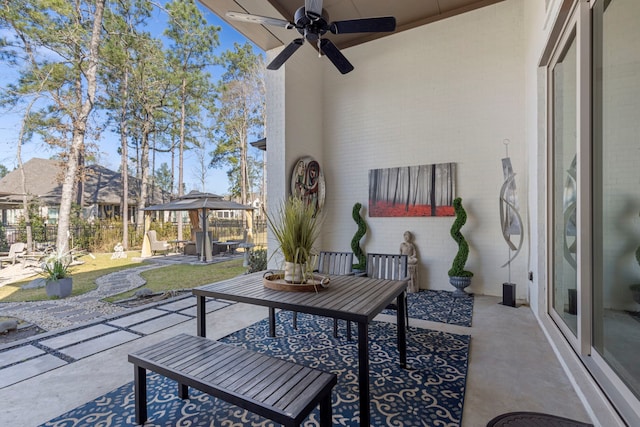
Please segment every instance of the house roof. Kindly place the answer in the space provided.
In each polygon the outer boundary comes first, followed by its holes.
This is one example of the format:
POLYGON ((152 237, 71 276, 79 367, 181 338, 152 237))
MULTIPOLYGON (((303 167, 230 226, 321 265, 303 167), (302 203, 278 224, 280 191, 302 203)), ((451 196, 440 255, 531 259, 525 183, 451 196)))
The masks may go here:
MULTIPOLYGON (((333 0, 324 0, 323 6, 332 21, 357 19, 384 16, 394 16, 396 20, 396 33, 437 21, 503 1, 503 0, 333 0)), ((256 1, 218 0, 201 0, 199 1, 264 50, 269 50, 289 43, 301 35, 296 31, 272 26, 268 26, 230 20, 224 15, 229 11, 247 13, 292 21, 296 10, 305 4, 304 0, 278 0, 256 1)), ((342 49, 387 36, 394 33, 360 33, 335 35, 328 33, 322 38, 331 39, 338 48, 342 49)))
MULTIPOLYGON (((30 198, 39 198, 44 204, 53 205, 59 204, 64 170, 62 161, 37 158, 33 158, 23 164, 26 182, 26 192, 30 198)), ((86 167, 84 183, 84 196, 85 204, 120 204, 122 183, 121 174, 99 165, 90 165, 86 167)), ((21 202, 23 194, 21 172, 17 169, 8 174, 0 180, 0 207, 5 208, 12 207, 21 202)), ((129 196, 130 204, 136 204, 140 187, 140 179, 129 176, 129 196)), ((169 196, 159 189, 150 192, 151 196, 148 199, 148 203, 161 203, 169 200, 169 196)))

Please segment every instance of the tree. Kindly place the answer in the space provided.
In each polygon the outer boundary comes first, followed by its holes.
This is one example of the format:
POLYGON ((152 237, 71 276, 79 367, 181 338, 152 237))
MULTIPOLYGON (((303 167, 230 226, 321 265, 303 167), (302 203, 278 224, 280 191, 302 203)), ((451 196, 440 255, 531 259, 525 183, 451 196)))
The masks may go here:
MULTIPOLYGON (((68 252, 71 209, 77 182, 77 176, 84 158, 85 142, 90 114, 94 108, 97 85, 97 75, 102 23, 106 0, 79 0, 73 3, 48 0, 4 0, 0 21, 3 26, 11 29, 15 37, 13 47, 19 47, 25 54, 26 64, 20 71, 18 88, 26 89, 44 81, 43 76, 48 76, 42 90, 47 96, 48 103, 41 108, 39 113, 43 124, 49 123, 61 138, 56 140, 53 136, 47 142, 61 145, 65 163, 56 243, 58 253, 68 252)), ((5 44, 4 54, 16 54, 7 50, 5 44)))
POLYGON ((167 163, 163 162, 158 169, 155 171, 154 176, 155 183, 157 184, 160 189, 166 192, 171 192, 173 184, 173 179, 172 172, 167 163))
POLYGON ((123 1, 118 2, 114 11, 106 16, 108 37, 105 42, 103 49, 104 66, 101 75, 106 97, 103 101, 103 107, 106 108, 108 117, 115 123, 115 131, 120 137, 120 144, 119 151, 121 158, 120 170, 122 178, 121 202, 120 206, 123 240, 122 245, 124 250, 128 250, 128 229, 129 217, 128 204, 129 184, 128 180, 129 174, 128 164, 129 122, 131 116, 130 83, 135 65, 135 58, 139 56, 138 52, 146 46, 144 39, 149 38, 148 34, 143 34, 137 29, 150 15, 150 2, 143 0, 132 5, 131 1, 123 1))
MULTIPOLYGON (((193 0, 175 0, 166 6, 170 19, 168 26, 164 33, 170 40, 168 56, 168 62, 171 68, 171 74, 178 86, 177 97, 178 101, 177 108, 179 120, 178 129, 179 140, 178 177, 178 196, 182 195, 184 176, 184 151, 187 147, 187 130, 193 135, 197 130, 197 123, 193 122, 188 130, 186 124, 189 117, 200 116, 200 106, 210 94, 209 75, 203 70, 213 62, 213 51, 219 45, 218 37, 219 27, 208 25, 197 6, 193 0)), ((178 240, 182 239, 182 217, 178 217, 178 240)))
MULTIPOLYGON (((262 56, 254 53, 251 44, 247 43, 243 45, 235 43, 233 50, 224 52, 216 61, 226 69, 218 86, 217 108, 215 116, 215 137, 216 147, 212 154, 211 168, 226 164, 229 168, 228 173, 232 181, 237 180, 238 185, 232 187, 232 195, 240 196, 242 204, 247 204, 249 191, 251 187, 248 154, 249 136, 262 135, 265 122, 265 92, 263 72, 264 66, 262 56)), ((245 212, 246 217, 249 228, 248 233, 252 234, 251 212, 245 212)))
POLYGON ((0 164, 0 178, 4 177, 5 176, 9 173, 9 171, 5 165, 0 164))

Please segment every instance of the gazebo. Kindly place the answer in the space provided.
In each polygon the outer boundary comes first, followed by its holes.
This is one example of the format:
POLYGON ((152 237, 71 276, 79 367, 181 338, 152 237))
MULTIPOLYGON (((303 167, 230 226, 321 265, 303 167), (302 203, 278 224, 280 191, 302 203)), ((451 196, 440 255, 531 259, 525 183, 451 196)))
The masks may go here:
POLYGON ((200 229, 203 231, 202 236, 202 247, 200 258, 203 262, 210 262, 212 259, 212 243, 207 232, 208 226, 208 210, 254 210, 252 206, 245 205, 231 201, 225 200, 221 196, 211 193, 201 192, 194 190, 187 194, 167 203, 150 206, 143 209, 148 213, 145 217, 145 233, 143 241, 142 252, 143 257, 151 255, 150 247, 150 243, 146 233, 149 229, 150 223, 150 211, 188 211, 190 220, 192 225, 192 229, 200 229))

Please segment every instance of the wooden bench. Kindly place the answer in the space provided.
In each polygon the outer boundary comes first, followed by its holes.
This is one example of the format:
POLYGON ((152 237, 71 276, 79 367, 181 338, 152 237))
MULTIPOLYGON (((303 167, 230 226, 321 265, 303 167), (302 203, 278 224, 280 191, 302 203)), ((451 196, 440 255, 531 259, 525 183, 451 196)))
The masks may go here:
POLYGON ((332 426, 331 392, 337 381, 337 376, 290 362, 205 338, 181 334, 128 355, 128 359, 134 366, 136 423, 143 424, 147 419, 146 370, 152 371, 178 382, 178 394, 181 399, 188 399, 188 387, 192 387, 213 396, 257 414, 285 426, 298 426, 319 403, 320 407, 320 426, 332 426))

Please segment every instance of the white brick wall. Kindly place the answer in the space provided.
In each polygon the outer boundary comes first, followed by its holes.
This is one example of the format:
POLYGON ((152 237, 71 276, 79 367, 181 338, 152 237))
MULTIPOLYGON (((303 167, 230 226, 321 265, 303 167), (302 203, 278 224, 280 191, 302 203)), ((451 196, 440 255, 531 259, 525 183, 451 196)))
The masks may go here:
MULTIPOLYGON (((327 183, 326 220, 321 246, 325 250, 350 250, 350 241, 357 228, 350 215, 355 202, 361 202, 367 212, 368 170, 377 168, 450 162, 457 162, 457 195, 462 197, 469 220, 462 231, 472 248, 467 268, 475 273, 470 290, 477 293, 501 295, 502 283, 508 280, 507 270, 499 268, 506 260, 509 251, 500 231, 498 201, 502 178, 501 160, 505 155, 504 138, 510 139, 509 153, 517 177, 518 197, 525 222, 527 210, 525 188, 527 153, 525 137, 525 87, 523 9, 522 2, 512 1, 498 4, 348 49, 343 52, 356 68, 353 72, 343 76, 323 57, 320 61, 310 46, 303 46, 285 66, 286 82, 286 159, 272 157, 275 142, 271 137, 273 112, 269 111, 268 151, 270 201, 280 184, 272 183, 271 170, 286 171, 286 186, 294 160, 301 155, 312 155, 321 162, 327 183)), ((446 275, 457 247, 448 233, 454 218, 370 218, 366 216, 369 229, 361 244, 366 252, 398 252, 404 230, 413 231, 420 256, 420 280, 422 288, 453 290, 446 275)), ((518 283, 518 298, 525 298, 527 286, 527 255, 525 247, 512 266, 511 281, 518 283)))

